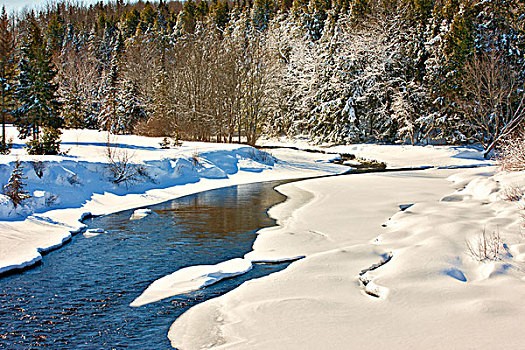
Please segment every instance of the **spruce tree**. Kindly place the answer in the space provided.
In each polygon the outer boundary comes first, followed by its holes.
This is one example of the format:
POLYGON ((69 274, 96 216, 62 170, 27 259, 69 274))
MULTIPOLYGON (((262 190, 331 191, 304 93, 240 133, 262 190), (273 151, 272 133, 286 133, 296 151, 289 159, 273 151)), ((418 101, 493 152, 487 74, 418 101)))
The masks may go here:
POLYGON ((99 127, 104 130, 112 132, 115 131, 118 124, 119 90, 120 78, 120 63, 119 63, 123 50, 124 42, 120 32, 113 45, 113 49, 111 63, 109 68, 109 72, 107 72, 105 82, 102 93, 104 99, 101 108, 98 118, 99 127))
POLYGON ((268 27, 269 23, 275 12, 275 3, 271 0, 255 0, 252 11, 252 20, 254 28, 260 31, 265 31, 268 27))
POLYGON ((147 115, 145 111, 143 102, 140 98, 140 94, 136 85, 131 80, 126 79, 119 86, 117 103, 118 102, 117 112, 118 118, 112 127, 112 133, 127 134, 133 132, 135 125, 141 121, 146 119, 147 115))
POLYGON ((8 147, 6 137, 5 123, 8 116, 9 117, 14 107, 14 100, 13 96, 14 90, 15 66, 15 42, 13 34, 13 25, 6 13, 5 6, 3 6, 1 15, 0 16, 0 95, 0 110, 2 122, 2 140, 0 146, 0 153, 8 153, 8 147))
MULTIPOLYGON (((21 106, 14 112, 16 124, 22 138, 32 137, 28 144, 28 152, 34 154, 57 154, 59 149, 43 149, 39 146, 42 127, 47 128, 51 136, 59 137, 58 128, 62 126, 63 121, 60 117, 60 106, 56 94, 59 86, 53 82, 57 73, 52 62, 51 54, 47 47, 36 20, 32 18, 29 25, 28 33, 21 51, 21 59, 19 65, 19 79, 15 94, 21 106)), ((57 139, 52 143, 56 145, 57 139)))
POLYGON ((21 164, 20 160, 17 159, 15 162, 15 166, 8 182, 3 188, 3 193, 11 199, 15 207, 19 205, 26 199, 31 197, 28 192, 23 189, 26 185, 23 180, 28 178, 23 176, 23 167, 21 164))

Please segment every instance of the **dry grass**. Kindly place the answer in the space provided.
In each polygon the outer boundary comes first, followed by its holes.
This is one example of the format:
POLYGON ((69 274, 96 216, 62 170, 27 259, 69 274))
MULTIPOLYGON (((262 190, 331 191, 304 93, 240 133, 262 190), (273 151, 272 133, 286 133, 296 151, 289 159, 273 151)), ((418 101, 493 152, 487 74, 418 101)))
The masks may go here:
POLYGON ((475 240, 466 242, 468 254, 474 259, 481 262, 486 261, 492 261, 501 260, 504 250, 503 242, 500 235, 498 231, 495 231, 489 234, 484 229, 481 235, 476 238, 475 240))
POLYGON ((520 187, 516 186, 510 186, 512 187, 507 187, 503 189, 501 195, 502 199, 511 202, 516 202, 520 200, 523 196, 524 192, 520 187))

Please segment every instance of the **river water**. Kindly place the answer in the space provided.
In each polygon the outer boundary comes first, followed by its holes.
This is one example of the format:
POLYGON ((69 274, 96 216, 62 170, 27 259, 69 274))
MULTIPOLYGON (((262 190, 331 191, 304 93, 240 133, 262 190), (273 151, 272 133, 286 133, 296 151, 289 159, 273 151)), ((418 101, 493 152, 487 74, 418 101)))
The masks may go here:
POLYGON ((271 265, 259 264, 246 274, 222 281, 207 288, 137 308, 128 306, 153 281, 183 267, 201 264, 214 264, 243 255, 251 250, 257 229, 276 224, 267 215, 267 209, 285 198, 273 189, 278 182, 267 182, 218 189, 184 197, 151 207, 153 214, 139 220, 130 220, 132 210, 86 221, 90 228, 103 228, 106 233, 90 238, 78 235, 66 246, 45 256, 42 265, 22 273, 0 278, 0 349, 23 349, 34 348, 69 349, 170 349, 167 333, 170 326, 178 316, 195 304, 223 294, 250 279, 260 277, 285 268, 287 264, 271 265))

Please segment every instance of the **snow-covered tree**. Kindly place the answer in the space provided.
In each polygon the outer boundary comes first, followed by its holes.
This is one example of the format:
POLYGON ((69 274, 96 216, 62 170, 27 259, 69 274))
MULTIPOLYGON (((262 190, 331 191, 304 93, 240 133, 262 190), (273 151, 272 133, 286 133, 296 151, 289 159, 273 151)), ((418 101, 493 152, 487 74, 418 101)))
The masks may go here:
MULTIPOLYGON (((47 48, 38 24, 33 17, 30 23, 27 37, 21 50, 21 58, 19 66, 19 79, 15 94, 21 106, 14 112, 16 124, 20 133, 21 138, 32 137, 30 143, 32 147, 40 143, 41 128, 57 129, 61 126, 63 121, 60 117, 60 104, 57 97, 58 85, 54 83, 54 79, 57 73, 52 62, 51 53, 47 48)), ((41 149, 48 153, 57 153, 58 149, 46 150, 48 149, 38 147, 35 149, 41 149)), ((59 133, 52 132, 51 135, 59 137, 59 133)))
POLYGON ((0 109, 2 124, 2 138, 0 146, 0 153, 7 153, 9 149, 6 138, 5 126, 6 120, 10 117, 14 107, 14 95, 16 69, 15 54, 15 42, 13 30, 13 21, 8 17, 4 6, 2 6, 2 11, 0 15, 0 109))
POLYGON ((27 185, 22 181, 28 178, 23 175, 23 166, 18 158, 15 162, 15 166, 11 174, 7 184, 3 188, 3 193, 10 198, 14 205, 16 207, 22 203, 26 199, 30 198, 29 192, 25 191, 24 188, 27 185))

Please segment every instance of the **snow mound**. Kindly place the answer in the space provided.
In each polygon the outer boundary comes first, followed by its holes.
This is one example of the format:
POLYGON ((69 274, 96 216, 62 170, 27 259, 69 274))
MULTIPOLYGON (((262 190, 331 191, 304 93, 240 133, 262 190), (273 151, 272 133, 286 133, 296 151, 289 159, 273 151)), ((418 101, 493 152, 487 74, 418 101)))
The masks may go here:
POLYGON ((141 219, 147 216, 152 213, 152 210, 150 209, 138 209, 134 211, 130 218, 130 220, 136 220, 141 219))
POLYGON ((130 304, 131 307, 136 307, 148 304, 169 297, 194 291, 218 282, 224 279, 243 274, 252 269, 252 263, 248 260, 240 258, 236 258, 214 265, 200 265, 183 268, 171 274, 154 281, 143 293, 130 304))
POLYGON ((106 232, 103 229, 99 228, 96 229, 88 229, 85 233, 84 231, 84 236, 87 237, 94 237, 106 232))

